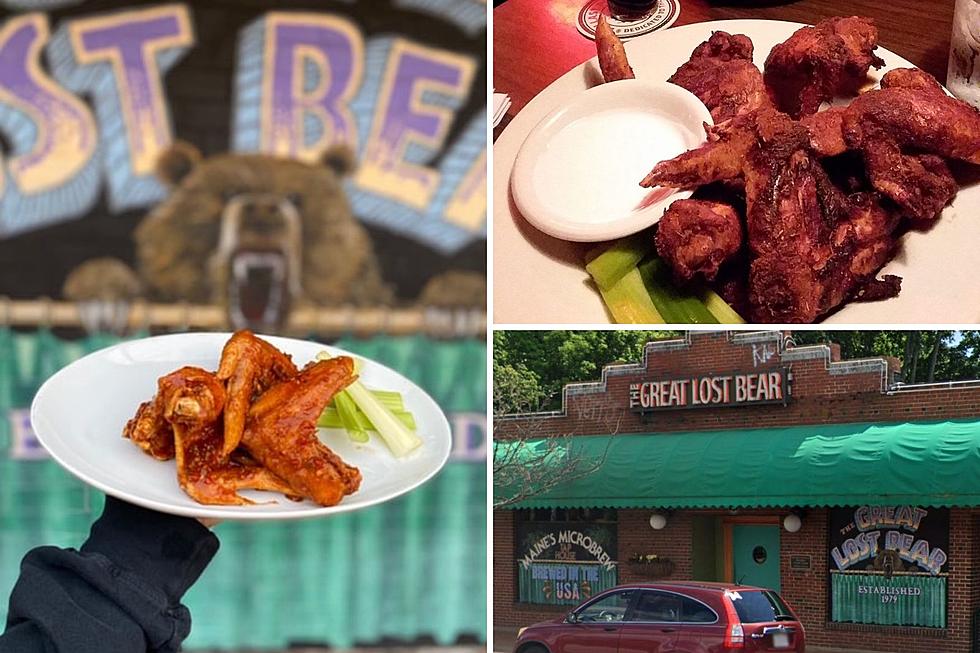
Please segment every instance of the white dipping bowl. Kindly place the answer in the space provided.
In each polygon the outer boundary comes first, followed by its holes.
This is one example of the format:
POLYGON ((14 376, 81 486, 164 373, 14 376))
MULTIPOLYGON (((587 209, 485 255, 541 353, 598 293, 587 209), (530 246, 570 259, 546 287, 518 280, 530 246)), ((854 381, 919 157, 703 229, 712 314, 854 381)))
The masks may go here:
POLYGON ((658 188, 644 189, 638 184, 658 162, 672 158, 705 142, 704 124, 713 124, 709 111, 695 95, 675 84, 628 79, 599 85, 582 93, 573 101, 549 114, 534 127, 519 150, 510 180, 513 199, 524 218, 537 229, 563 240, 589 242, 608 240, 635 233, 659 221, 666 207, 675 200, 688 197, 692 192, 658 188))

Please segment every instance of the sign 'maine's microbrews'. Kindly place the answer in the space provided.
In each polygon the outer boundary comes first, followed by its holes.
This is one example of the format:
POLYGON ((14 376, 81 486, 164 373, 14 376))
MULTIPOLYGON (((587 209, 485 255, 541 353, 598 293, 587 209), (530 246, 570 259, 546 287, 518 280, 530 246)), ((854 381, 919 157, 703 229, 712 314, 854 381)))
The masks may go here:
POLYGON ((722 375, 708 375, 630 384, 629 405, 634 412, 648 412, 659 410, 750 405, 761 404, 787 403, 790 397, 790 373, 788 367, 722 375))

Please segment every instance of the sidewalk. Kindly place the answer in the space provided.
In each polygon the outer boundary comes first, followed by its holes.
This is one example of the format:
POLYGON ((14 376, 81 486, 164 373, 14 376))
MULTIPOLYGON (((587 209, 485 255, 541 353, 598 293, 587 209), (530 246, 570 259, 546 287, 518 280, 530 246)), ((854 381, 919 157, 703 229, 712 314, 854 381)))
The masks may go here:
MULTIPOLYGON (((517 636, 517 628, 509 627, 493 627, 493 653, 511 653, 517 636)), ((898 651, 891 651, 877 650, 873 651, 822 647, 823 646, 810 646, 808 645, 806 649, 807 653, 903 653, 898 651)))

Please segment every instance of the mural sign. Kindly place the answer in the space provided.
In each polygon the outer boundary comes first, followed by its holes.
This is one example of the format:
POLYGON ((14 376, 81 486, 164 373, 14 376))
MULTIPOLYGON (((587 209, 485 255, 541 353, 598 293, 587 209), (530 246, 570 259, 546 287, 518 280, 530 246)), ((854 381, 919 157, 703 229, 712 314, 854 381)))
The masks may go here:
POLYGON ((741 406, 764 404, 787 404, 790 398, 790 385, 791 375, 788 368, 773 368, 744 373, 736 373, 720 375, 715 374, 675 379, 653 380, 629 384, 629 407, 633 412, 646 413, 663 410, 741 406))
POLYGON ((903 506, 866 506, 830 509, 829 560, 831 576, 831 613, 833 621, 944 628, 946 624, 947 570, 949 543, 949 509, 903 506))
POLYGON ((232 323, 275 328, 292 306, 376 305, 417 298, 424 284, 451 264, 484 278, 486 253, 478 246, 470 260, 458 256, 486 239, 486 0, 393 0, 377 3, 317 2, 302 10, 279 5, 198 2, 129 5, 86 11, 86 2, 19 3, 0 22, 0 140, 6 147, 0 160, 0 277, 14 282, 0 292, 16 297, 63 294, 78 299, 124 288, 153 302, 231 305, 232 323), (71 252, 72 261, 49 255, 43 275, 29 270, 41 247, 32 234, 44 231, 48 243, 61 234, 84 234, 71 252), (89 224, 93 231, 73 229, 74 223, 89 224), (391 273, 409 267, 412 274, 391 273))
POLYGON ((616 525, 578 522, 517 522, 518 593, 520 602, 542 604, 573 605, 617 584, 616 525))

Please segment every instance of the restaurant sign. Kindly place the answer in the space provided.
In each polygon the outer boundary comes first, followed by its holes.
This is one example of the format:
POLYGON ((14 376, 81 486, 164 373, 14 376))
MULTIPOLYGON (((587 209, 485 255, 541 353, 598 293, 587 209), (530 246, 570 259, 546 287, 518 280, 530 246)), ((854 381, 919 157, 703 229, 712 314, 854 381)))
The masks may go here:
POLYGON ((618 580, 616 556, 616 525, 576 522, 518 522, 516 537, 517 544, 518 588, 519 602, 526 603, 559 605, 566 604, 573 605, 617 584, 618 580))
POLYGON ((789 402, 791 374, 789 368, 775 368, 742 373, 716 374, 661 380, 653 380, 629 384, 629 406, 632 411, 643 413, 661 410, 741 406, 764 404, 785 404, 789 402))
POLYGON ((831 509, 830 514, 829 563, 831 575, 831 616, 833 621, 843 622, 945 628, 946 622, 948 549, 949 545, 949 509, 903 505, 899 506, 866 506, 831 509))

